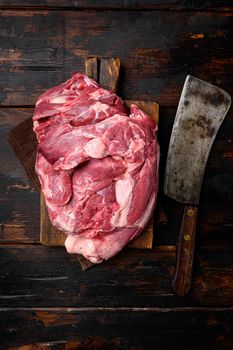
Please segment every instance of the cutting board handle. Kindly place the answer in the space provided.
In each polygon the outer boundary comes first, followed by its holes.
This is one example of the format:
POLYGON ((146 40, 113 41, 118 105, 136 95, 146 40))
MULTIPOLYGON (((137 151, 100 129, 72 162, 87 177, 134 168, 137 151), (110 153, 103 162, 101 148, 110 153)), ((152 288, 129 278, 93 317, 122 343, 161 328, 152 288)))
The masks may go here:
POLYGON ((187 295, 191 287, 192 279, 192 273, 194 250, 195 242, 196 226, 198 209, 197 206, 193 206, 185 206, 183 215, 177 248, 177 258, 176 273, 174 279, 172 283, 172 288, 175 294, 181 296, 187 295))

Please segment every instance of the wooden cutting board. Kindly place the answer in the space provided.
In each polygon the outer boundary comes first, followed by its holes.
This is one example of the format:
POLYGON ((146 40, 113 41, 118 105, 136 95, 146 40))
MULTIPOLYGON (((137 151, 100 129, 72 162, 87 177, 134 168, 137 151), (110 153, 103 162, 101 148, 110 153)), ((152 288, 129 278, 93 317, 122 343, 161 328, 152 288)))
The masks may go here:
MULTIPOLYGON (((34 169, 37 146, 38 144, 34 133, 32 129, 32 118, 30 118, 19 124, 11 130, 8 136, 9 141, 22 165, 23 165, 36 190, 40 191, 40 183, 34 169)), ((100 83, 102 87, 116 91, 119 79, 120 69, 120 60, 117 58, 105 58, 99 59, 95 57, 93 58, 87 58, 85 61, 86 73, 87 75, 100 83)), ((66 237, 65 233, 60 231, 53 227, 49 219, 47 208, 42 193, 41 195, 40 240, 42 244, 52 246, 63 246, 66 237)), ((145 231, 139 236, 129 243, 129 247, 136 248, 151 249, 153 242, 153 224, 152 221, 145 231)), ((159 108, 158 104, 154 102, 136 101, 132 101, 126 100, 125 103, 129 106, 133 103, 135 103, 158 123, 158 116, 159 108)), ((93 264, 79 255, 78 259, 83 269, 90 267, 93 264)), ((158 217, 160 221, 167 221, 166 216, 161 208, 159 208, 158 217)))

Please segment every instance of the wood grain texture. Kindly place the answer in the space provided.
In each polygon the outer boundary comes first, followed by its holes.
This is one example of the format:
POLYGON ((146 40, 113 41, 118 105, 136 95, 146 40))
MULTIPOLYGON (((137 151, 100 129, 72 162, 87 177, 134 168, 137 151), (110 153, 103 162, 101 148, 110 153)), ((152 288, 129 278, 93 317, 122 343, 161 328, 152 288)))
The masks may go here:
MULTIPOLYGON (((14 110, 8 109, 0 109, 0 187, 0 242, 10 242, 16 240, 27 243, 34 243, 39 242, 39 198, 30 181, 24 169, 20 164, 8 141, 7 137, 10 130, 20 122, 22 122, 28 118, 32 113, 32 109, 19 108, 14 110)), ((27 134, 25 139, 20 138, 19 142, 25 143, 25 141, 30 139, 27 134)), ((26 158, 24 162, 28 162, 26 158)))
POLYGON ((32 129, 33 129, 33 125, 32 118, 25 120, 24 122, 20 123, 11 130, 8 135, 8 140, 12 147, 16 155, 19 159, 25 170, 35 189, 39 192, 40 190, 40 185, 38 177, 35 173, 34 166, 36 159, 36 151, 38 143, 35 134, 32 129))
POLYGON ((120 9, 125 10, 129 9, 136 10, 146 9, 151 10, 155 9, 160 10, 160 9, 165 10, 220 10, 229 11, 233 9, 232 2, 229 0, 224 1, 218 0, 214 0, 194 1, 184 0, 180 1, 172 0, 146 0, 137 0, 139 1, 131 0, 79 0, 78 2, 74 0, 70 0, 69 2, 65 2, 62 0, 41 0, 37 1, 29 0, 21 0, 16 3, 12 0, 0 0, 0 8, 11 8, 9 7, 18 8, 30 7, 37 8, 43 8, 48 9, 52 8, 63 9, 65 8, 70 9, 120 9))
POLYGON ((188 294, 191 288, 192 280, 193 264, 195 243, 198 206, 191 206, 186 205, 184 209, 177 247, 177 260, 176 271, 175 276, 172 283, 172 288, 174 293, 180 296, 184 296, 188 294))
POLYGON ((233 273, 232 269, 233 259, 233 251, 232 246, 220 246, 198 247, 196 251, 196 256, 193 287, 189 296, 182 298, 176 296, 172 293, 171 284, 175 268, 175 246, 161 246, 148 251, 132 249, 126 249, 113 258, 101 265, 97 265, 83 273, 75 255, 69 255, 61 247, 47 247, 39 245, 0 245, 1 270, 0 283, 0 307, 14 307, 21 306, 28 307, 83 306, 113 307, 122 306, 131 307, 135 306, 140 307, 211 306, 232 306, 233 282, 233 273))
POLYGON ((131 350, 152 350, 156 344, 156 349, 166 350, 175 345, 181 350, 189 349, 210 350, 230 349, 233 343, 232 328, 233 310, 213 308, 186 309, 182 308, 177 309, 147 308, 143 309, 137 308, 118 308, 114 309, 108 308, 101 309, 97 308, 58 308, 54 309, 46 308, 29 309, 21 308, 15 309, 0 309, 0 333, 2 346, 10 350, 27 350, 58 349, 73 350, 77 349, 98 350, 118 349, 131 350), (21 337, 23 324, 25 328, 25 336, 21 337))
POLYGON ((97 57, 90 57, 85 59, 85 71, 86 75, 98 82, 99 80, 99 61, 97 57))
POLYGON ((119 92, 122 98, 144 100, 155 100, 163 107, 177 106, 183 83, 187 74, 191 74, 223 88, 232 95, 233 89, 231 82, 233 73, 232 55, 230 42, 233 35, 231 12, 217 12, 127 11, 38 11, 26 10, 20 11, 2 11, 0 15, 0 37, 2 68, 0 86, 0 101, 2 105, 34 105, 39 95, 49 87, 53 86, 70 77, 71 73, 77 71, 84 71, 84 57, 91 56, 110 57, 120 57, 123 67, 119 92))
POLYGON ((46 203, 43 195, 41 192, 40 197, 40 243, 49 246, 64 246, 66 235, 65 233, 55 228, 51 223, 49 217, 46 203))
POLYGON ((116 92, 118 87, 119 82, 120 70, 121 63, 119 58, 101 58, 100 63, 100 69, 99 82, 102 87, 113 91, 116 92))

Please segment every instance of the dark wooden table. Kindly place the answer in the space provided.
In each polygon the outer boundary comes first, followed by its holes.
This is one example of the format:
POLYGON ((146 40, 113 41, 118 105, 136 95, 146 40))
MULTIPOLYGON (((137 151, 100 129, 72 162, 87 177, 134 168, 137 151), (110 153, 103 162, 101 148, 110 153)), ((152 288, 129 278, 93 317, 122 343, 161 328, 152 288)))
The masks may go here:
POLYGON ((0 224, 0 349, 129 349, 133 350, 150 349, 229 349, 233 349, 233 208, 233 113, 231 109, 223 124, 212 149, 206 170, 200 204, 193 286, 189 296, 181 298, 174 296, 170 288, 175 268, 176 243, 182 207, 161 194, 162 203, 171 221, 169 226, 158 230, 155 234, 155 245, 153 251, 125 250, 106 263, 82 272, 75 256, 69 255, 61 248, 50 248, 39 245, 39 199, 7 142, 6 135, 13 126, 32 115, 36 99, 44 90, 69 78, 72 72, 84 71, 84 56, 102 56, 120 57, 123 67, 119 92, 122 97, 129 99, 154 100, 160 104, 161 184, 162 184, 167 147, 177 105, 185 77, 189 73, 224 88, 233 96, 233 60, 232 49, 233 27, 233 1, 176 1, 92 0, 66 1, 56 0, 20 1, 0 0, 0 58, 1 62, 0 83, 0 156, 0 224))

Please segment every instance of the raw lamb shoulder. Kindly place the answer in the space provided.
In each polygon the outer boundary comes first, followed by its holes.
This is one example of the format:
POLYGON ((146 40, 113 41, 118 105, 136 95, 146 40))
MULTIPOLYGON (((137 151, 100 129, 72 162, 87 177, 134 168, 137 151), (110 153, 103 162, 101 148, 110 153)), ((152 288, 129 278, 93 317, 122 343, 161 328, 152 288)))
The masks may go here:
POLYGON ((94 81, 81 73, 77 73, 70 80, 48 90, 38 99, 33 117, 34 129, 39 143, 37 153, 35 169, 38 176, 48 209, 49 216, 53 225, 67 234, 65 245, 68 252, 80 254, 94 263, 99 263, 110 258, 120 251, 127 243, 141 233, 150 220, 156 201, 158 186, 158 171, 159 149, 156 137, 156 126, 152 119, 135 105, 131 105, 130 111, 116 94, 102 88, 94 81))

